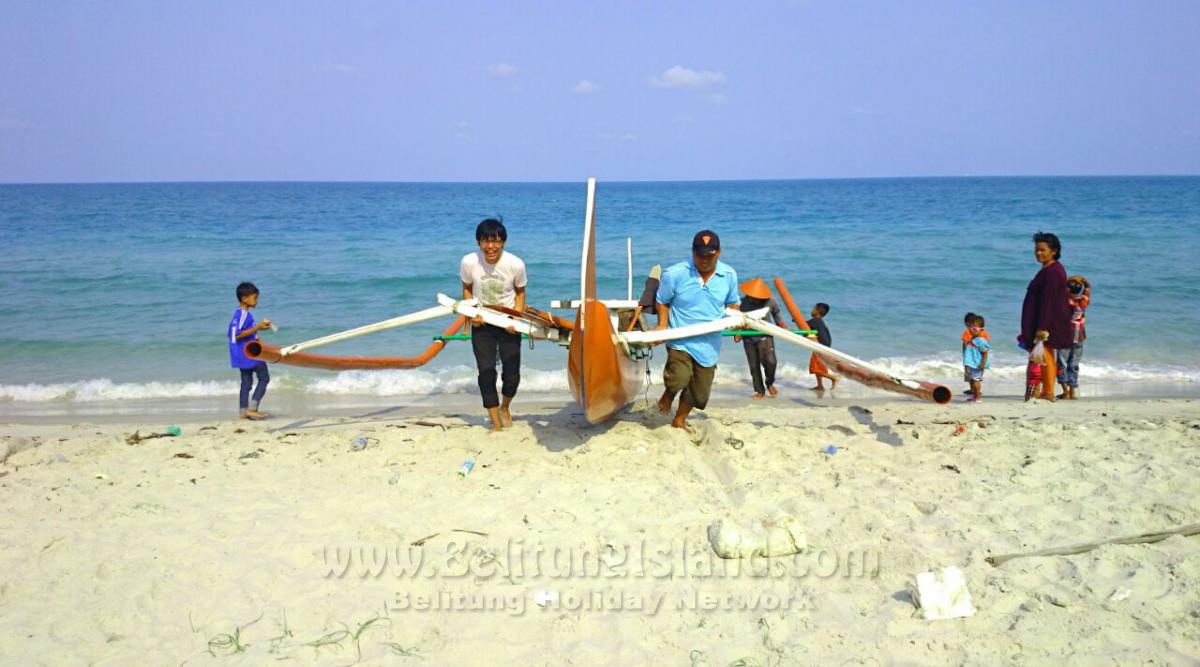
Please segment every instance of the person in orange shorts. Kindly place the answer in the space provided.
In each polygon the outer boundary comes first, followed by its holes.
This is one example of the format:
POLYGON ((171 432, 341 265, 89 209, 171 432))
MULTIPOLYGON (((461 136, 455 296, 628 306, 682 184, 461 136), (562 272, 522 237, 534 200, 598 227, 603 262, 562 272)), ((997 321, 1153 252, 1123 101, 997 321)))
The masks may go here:
MULTIPOLYGON (((808 324, 810 329, 818 331, 815 339, 822 345, 831 347, 831 334, 823 319, 829 311, 828 304, 818 303, 813 307, 808 324)), ((809 372, 816 377, 816 386, 809 389, 820 392, 824 391, 823 379, 830 380, 830 391, 836 389, 839 378, 831 374, 828 368, 818 354, 814 353, 810 359, 809 372)))
POLYGON ((1024 400, 1027 402, 1034 398, 1044 398, 1047 385, 1051 389, 1051 396, 1055 377, 1053 373, 1053 354, 1046 349, 1045 342, 1050 334, 1046 331, 1042 330, 1037 332, 1033 349, 1029 352, 1026 376, 1026 387, 1024 400))

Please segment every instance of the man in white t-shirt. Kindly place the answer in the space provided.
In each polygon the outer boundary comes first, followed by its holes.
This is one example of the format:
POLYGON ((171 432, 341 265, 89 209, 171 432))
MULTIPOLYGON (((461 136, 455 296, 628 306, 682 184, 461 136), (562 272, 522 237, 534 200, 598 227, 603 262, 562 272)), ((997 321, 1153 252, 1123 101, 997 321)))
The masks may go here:
MULTIPOLYGON (((524 312, 527 279, 524 262, 516 256, 503 250, 508 237, 504 226, 498 219, 484 219, 477 227, 475 236, 480 250, 465 255, 460 262, 460 278, 463 283, 463 299, 478 298, 480 305, 498 305, 524 312)), ((478 383, 483 403, 491 418, 493 431, 511 425, 510 404, 517 391, 520 379, 520 335, 512 328, 504 329, 484 323, 481 317, 472 322, 472 345, 478 372, 478 383), (496 395, 497 356, 502 366, 500 396, 496 395)))

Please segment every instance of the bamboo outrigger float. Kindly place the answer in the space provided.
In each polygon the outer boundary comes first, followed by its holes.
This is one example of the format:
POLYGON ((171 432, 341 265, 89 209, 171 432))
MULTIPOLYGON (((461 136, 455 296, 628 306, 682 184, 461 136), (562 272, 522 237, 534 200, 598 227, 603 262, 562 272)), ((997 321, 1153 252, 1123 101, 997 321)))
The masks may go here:
MULTIPOLYGON (((847 378, 867 385, 939 403, 949 402, 952 393, 944 386, 894 377, 881 368, 764 321, 768 309, 746 312, 727 309, 725 317, 713 322, 665 330, 633 330, 640 321, 641 310, 632 295, 632 254, 630 250, 627 300, 601 300, 596 295, 595 240, 595 179, 588 179, 579 301, 553 302, 551 307, 576 310, 573 321, 528 307, 523 311, 493 306, 481 306, 476 299, 458 300, 438 293, 438 305, 413 313, 283 347, 252 339, 244 348, 248 357, 268 362, 332 370, 366 370, 415 368, 426 364, 444 348, 447 339, 469 326, 469 319, 480 317, 489 324, 518 331, 532 339, 553 341, 568 348, 568 378, 572 394, 590 422, 597 423, 610 419, 632 402, 645 386, 650 348, 666 341, 728 330, 753 330, 813 351, 847 378), (409 357, 321 356, 304 351, 310 348, 455 314, 459 317, 422 354, 409 357), (626 321, 628 330, 622 331, 621 322, 626 321)), ((775 286, 799 330, 809 328, 782 280, 776 277, 775 286)), ((647 289, 658 282, 653 271, 647 289)))

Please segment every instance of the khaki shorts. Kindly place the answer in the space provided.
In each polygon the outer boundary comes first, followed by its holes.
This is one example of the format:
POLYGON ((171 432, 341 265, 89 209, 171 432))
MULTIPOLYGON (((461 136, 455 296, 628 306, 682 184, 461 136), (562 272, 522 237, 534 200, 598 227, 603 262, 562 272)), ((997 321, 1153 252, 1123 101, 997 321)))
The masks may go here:
POLYGON ((681 391, 680 404, 703 410, 708 402, 715 373, 716 367, 705 367, 696 362, 689 354, 681 350, 669 349, 663 376, 664 384, 668 392, 673 394, 681 391))

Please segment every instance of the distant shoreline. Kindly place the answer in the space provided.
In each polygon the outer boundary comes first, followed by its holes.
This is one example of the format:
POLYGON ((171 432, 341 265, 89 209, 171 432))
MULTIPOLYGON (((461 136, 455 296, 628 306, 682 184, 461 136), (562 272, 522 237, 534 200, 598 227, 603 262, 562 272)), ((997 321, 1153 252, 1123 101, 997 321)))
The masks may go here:
MULTIPOLYGON (((752 178, 736 179, 651 179, 637 180, 607 179, 605 184, 658 184, 749 183, 886 181, 1058 179, 1065 180, 1094 179, 1179 179, 1200 178, 1200 173, 1182 173, 1178 174, 1043 174, 919 175, 908 176, 892 175, 752 178)), ((118 181, 28 181, 0 182, 0 186, 45 186, 200 185, 374 185, 579 185, 584 181, 582 177, 569 179, 525 180, 346 180, 328 179, 306 180, 220 180, 140 180, 118 181)))

